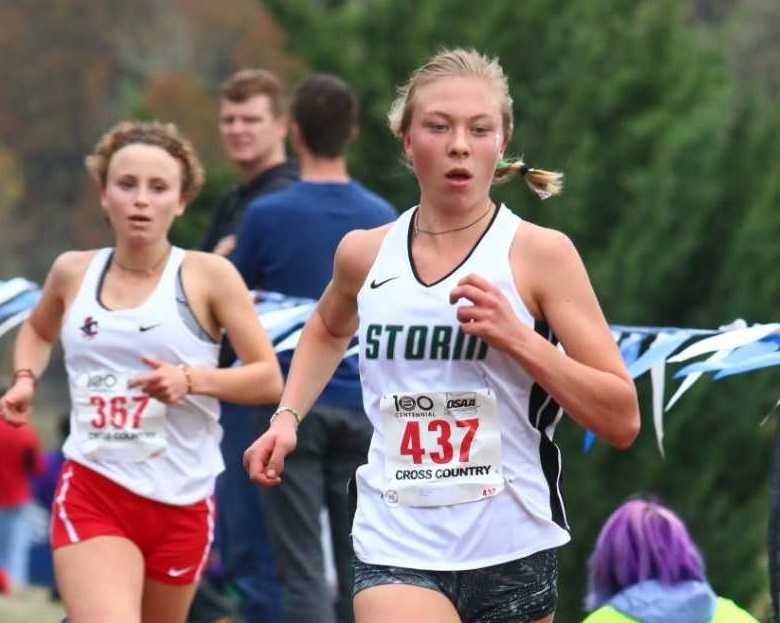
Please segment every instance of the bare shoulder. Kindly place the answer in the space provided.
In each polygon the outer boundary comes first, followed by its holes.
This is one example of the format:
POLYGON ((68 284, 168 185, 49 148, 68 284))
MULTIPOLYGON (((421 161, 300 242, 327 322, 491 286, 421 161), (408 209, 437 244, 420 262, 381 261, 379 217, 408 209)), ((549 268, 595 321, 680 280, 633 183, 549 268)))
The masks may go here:
POLYGON ((52 272, 55 271, 60 274, 66 274, 79 273, 85 271, 90 262, 97 252, 96 250, 87 250, 83 251, 66 251, 59 255, 54 261, 52 265, 52 272))
POLYGON ((213 271, 228 270, 233 267, 232 263, 225 257, 218 254, 208 252, 193 250, 186 250, 184 257, 183 262, 190 267, 206 271, 213 271))
POLYGON ((96 249, 86 251, 68 251, 61 254, 54 260, 47 279, 47 283, 54 289, 62 293, 78 287, 85 273, 90 262, 96 253, 96 249))
POLYGON ((209 306, 233 300, 238 294, 248 294, 245 284, 237 269, 226 257, 213 253, 187 250, 182 262, 182 278, 184 289, 191 302, 197 307, 202 303, 209 306))
POLYGON ((182 264, 184 270, 188 277, 188 281, 206 284, 210 286, 216 286, 220 284, 219 280, 238 276, 238 272, 234 265, 227 258, 217 254, 201 251, 187 250, 185 254, 182 264))
POLYGON ((31 314, 30 321, 34 323, 39 334, 55 340, 63 314, 77 294, 90 262, 95 255, 96 250, 90 251, 68 251, 58 256, 53 263, 44 284, 41 297, 31 314))
POLYGON ((365 280, 371 266, 375 260, 382 242, 393 223, 389 223, 376 228, 365 230, 355 230, 345 235, 337 248, 334 263, 334 274, 344 288, 355 293, 359 290, 365 280))
POLYGON ((523 221, 516 231, 513 246, 517 259, 536 265, 538 263, 549 266, 550 262, 570 261, 580 256, 572 240, 561 231, 536 225, 527 221, 523 221))
POLYGON ((583 263, 573 241, 565 234, 557 230, 540 226, 524 221, 519 226, 514 238, 511 254, 511 264, 516 286, 529 310, 535 318, 545 318, 544 305, 552 298, 569 297, 571 293, 584 287, 589 288, 589 279, 583 263))

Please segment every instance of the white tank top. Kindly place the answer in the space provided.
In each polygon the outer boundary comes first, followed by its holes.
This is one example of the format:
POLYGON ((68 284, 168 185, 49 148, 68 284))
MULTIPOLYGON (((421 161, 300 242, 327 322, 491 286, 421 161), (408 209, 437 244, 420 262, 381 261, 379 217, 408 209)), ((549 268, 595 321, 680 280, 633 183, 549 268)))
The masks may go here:
POLYGON ((219 345, 197 337, 184 323, 177 308, 176 293, 177 274, 185 253, 182 249, 173 247, 156 288, 143 304, 132 309, 109 310, 100 303, 101 286, 113 252, 110 247, 98 250, 90 262, 76 297, 65 315, 61 335, 71 395, 71 432, 64 445, 65 456, 101 474, 138 495, 168 504, 185 505, 204 499, 213 493, 215 478, 224 468, 219 445, 222 436, 218 399, 200 395, 188 395, 177 404, 165 405, 154 400, 147 401, 141 392, 124 390, 124 378, 152 370, 140 358, 147 356, 175 365, 181 363, 194 367, 217 367, 219 345))
POLYGON ((510 248, 520 220, 503 205, 468 257, 447 276, 427 286, 417 276, 410 254, 413 209, 403 213, 388 232, 358 296, 360 363, 364 408, 375 428, 366 464, 357 469, 358 506, 352 528, 356 554, 363 562, 432 570, 463 570, 499 564, 566 543, 570 539, 560 487, 561 455, 551 436, 562 414, 558 406, 515 360, 474 337, 460 332, 454 305, 449 304, 448 295, 462 277, 474 272, 501 288, 520 320, 555 344, 556 340, 546 325, 533 319, 517 291, 510 265, 510 248))

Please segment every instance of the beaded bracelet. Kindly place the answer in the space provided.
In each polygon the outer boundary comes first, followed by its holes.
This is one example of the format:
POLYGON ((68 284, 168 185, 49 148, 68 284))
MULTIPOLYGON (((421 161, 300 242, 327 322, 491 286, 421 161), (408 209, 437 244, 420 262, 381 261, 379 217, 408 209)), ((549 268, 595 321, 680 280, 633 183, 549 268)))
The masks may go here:
POLYGON ((189 365, 183 363, 179 363, 177 367, 183 372, 187 386, 187 394, 192 394, 192 378, 190 373, 191 369, 189 365))
POLYGON ((37 386, 38 379, 34 372, 29 368, 21 368, 13 372, 12 380, 12 384, 15 384, 18 379, 24 377, 30 378, 33 383, 33 387, 37 386))
POLYGON ((279 406, 272 415, 269 421, 269 426, 271 425, 276 417, 283 412, 290 412, 293 416, 295 420, 296 426, 296 430, 300 425, 302 418, 299 412, 295 409, 291 407, 287 406, 279 406))

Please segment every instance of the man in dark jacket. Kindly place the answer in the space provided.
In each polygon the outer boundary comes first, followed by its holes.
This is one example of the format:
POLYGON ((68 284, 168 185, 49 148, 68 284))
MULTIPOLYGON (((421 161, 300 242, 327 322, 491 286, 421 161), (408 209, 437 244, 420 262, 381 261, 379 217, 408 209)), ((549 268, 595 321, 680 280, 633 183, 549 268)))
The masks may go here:
MULTIPOLYGON (((287 160, 285 143, 288 131, 288 119, 281 82, 270 72, 258 69, 245 69, 230 76, 222 85, 219 118, 219 126, 225 155, 240 171, 239 185, 223 197, 216 208, 211 223, 201 244, 201 249, 228 257, 236 246, 238 229, 247 206, 259 197, 285 188, 298 179, 297 164, 287 160)), ((217 481, 217 540, 224 570, 240 596, 242 621, 281 623, 281 593, 265 529, 262 505, 257 488, 247 478, 242 466, 242 454, 259 433, 257 420, 250 407, 222 402, 221 407, 221 422, 224 432, 221 447, 226 468, 217 481)), ((220 358, 221 366, 229 366, 235 358, 229 343, 224 342, 220 358)))
POLYGON ((257 69, 245 69, 229 77, 222 85, 219 119, 219 128, 226 157, 237 166, 240 172, 240 184, 223 197, 216 207, 212 220, 201 244, 201 249, 227 256, 235 249, 237 231, 246 206, 259 196, 282 189, 298 179, 297 164, 287 160, 285 142, 288 131, 288 121, 281 83, 270 71, 257 69))
MULTIPOLYGON (((248 207, 240 230, 237 248, 231 258, 249 287, 279 292, 291 296, 318 299, 332 277, 334 252, 344 235, 353 230, 379 227, 398 217, 392 205, 350 177, 346 162, 347 150, 358 134, 358 103, 350 85, 334 75, 315 74, 307 78, 295 91, 291 107, 291 142, 300 163, 301 180, 280 192, 257 199, 248 207)), ((352 548, 350 536, 352 522, 346 485, 357 467, 365 462, 372 433, 372 426, 364 412, 356 357, 343 361, 298 431, 298 448, 286 459, 283 485, 261 490, 271 542, 285 592, 285 612, 288 623, 352 623, 352 548), (322 548, 320 510, 327 506, 330 530, 326 537, 332 545, 338 589, 334 603, 326 576, 322 548)), ((280 363, 285 374, 289 368, 290 352, 280 353, 280 363)), ((260 408, 263 428, 267 428, 271 411, 260 408)))

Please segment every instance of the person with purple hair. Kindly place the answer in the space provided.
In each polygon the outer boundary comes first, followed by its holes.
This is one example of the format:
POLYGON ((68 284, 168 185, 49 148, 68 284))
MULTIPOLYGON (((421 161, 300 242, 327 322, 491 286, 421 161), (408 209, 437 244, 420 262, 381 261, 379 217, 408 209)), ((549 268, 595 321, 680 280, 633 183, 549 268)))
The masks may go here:
POLYGON ((716 595, 706 578, 702 556, 682 520, 671 510, 654 500, 635 499, 625 503, 612 513, 600 533, 589 561, 588 592, 585 606, 591 613, 582 623, 628 623, 637 621, 644 623, 758 623, 756 619, 728 599, 716 595))

